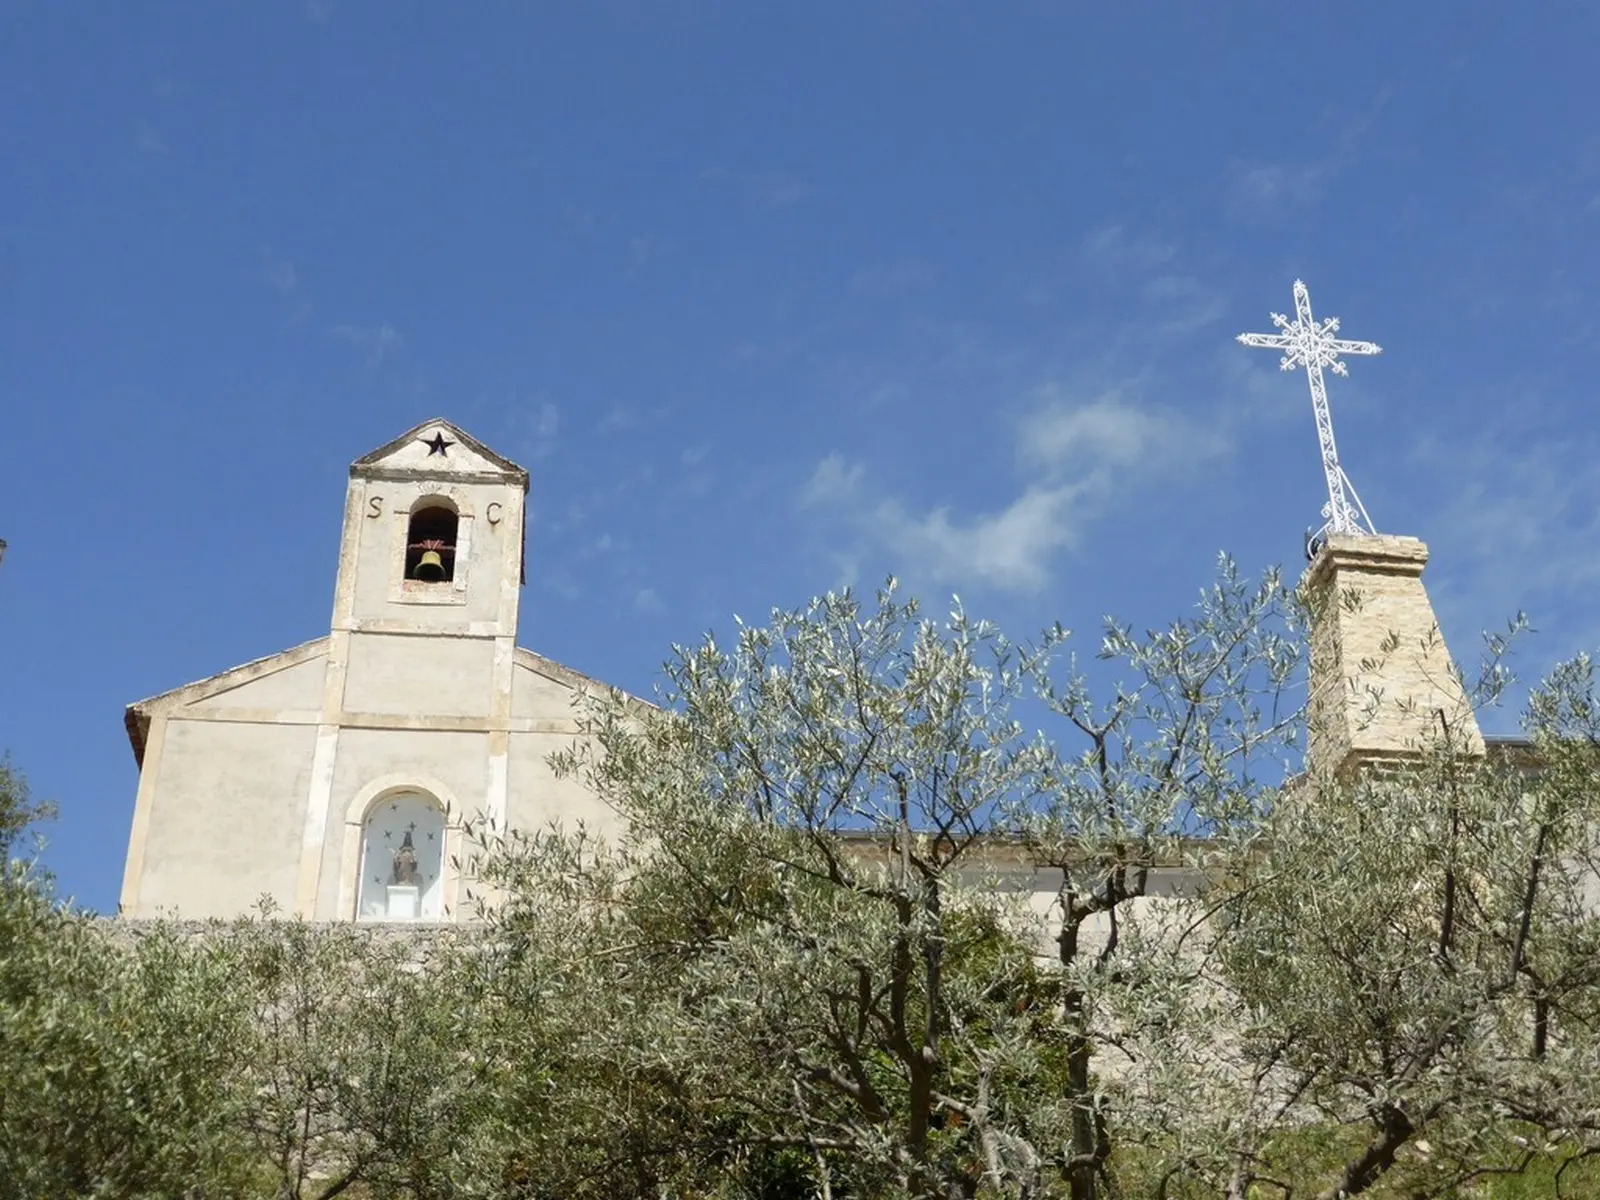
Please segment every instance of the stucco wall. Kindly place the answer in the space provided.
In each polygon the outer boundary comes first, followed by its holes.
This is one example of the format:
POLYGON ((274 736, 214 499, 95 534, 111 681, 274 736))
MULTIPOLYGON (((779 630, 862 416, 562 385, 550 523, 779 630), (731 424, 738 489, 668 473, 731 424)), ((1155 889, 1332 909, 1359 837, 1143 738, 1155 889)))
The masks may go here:
POLYGON ((541 719, 574 719, 578 715, 572 705, 574 690, 565 684, 528 669, 518 669, 513 676, 511 715, 518 718, 541 719))
POLYGON ((174 719, 166 724, 155 784, 159 801, 150 808, 135 916, 153 916, 169 910, 184 918, 227 917, 249 912, 264 892, 285 909, 292 907, 315 736, 314 726, 239 723, 174 719))
POLYGON ((486 638, 422 637, 407 635, 353 634, 349 643, 343 707, 346 712, 487 717, 491 707, 494 642, 486 638))
POLYGON ((531 831, 557 825, 570 832, 582 824, 589 830, 613 842, 622 829, 616 814, 574 779, 557 779, 546 763, 549 755, 570 745, 573 739, 571 732, 512 733, 510 740, 510 781, 507 818, 512 827, 531 831))
POLYGON ((290 710, 314 712, 321 707, 324 684, 325 658, 318 657, 213 694, 194 702, 190 707, 206 711, 244 707, 266 710, 290 710))

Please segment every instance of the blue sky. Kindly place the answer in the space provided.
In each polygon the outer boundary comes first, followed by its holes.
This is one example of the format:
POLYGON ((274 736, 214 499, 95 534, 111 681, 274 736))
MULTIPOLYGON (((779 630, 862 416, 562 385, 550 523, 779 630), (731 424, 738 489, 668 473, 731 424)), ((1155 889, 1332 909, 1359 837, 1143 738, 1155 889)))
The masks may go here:
POLYGON ((434 4, 313 2, 11 6, 0 17, 0 538, 0 745, 62 811, 49 855, 67 889, 95 907, 115 904, 137 777, 120 720, 124 704, 325 633, 347 464, 422 419, 442 414, 529 468, 533 494, 521 643, 590 674, 647 693, 671 642, 893 570, 937 607, 952 591, 1020 636, 1054 620, 1091 630, 1103 611, 1154 624, 1184 612, 1224 548, 1249 568, 1301 565, 1301 538, 1324 498, 1306 384, 1231 339, 1290 306, 1291 279, 1305 277, 1318 311, 1386 349, 1332 386, 1343 460, 1379 527, 1431 543, 1430 589, 1457 658, 1472 659, 1480 630, 1525 607, 1541 632, 1520 659, 1525 672, 1600 641, 1593 292, 1600 224, 1600 77, 1591 68, 1600 14, 1575 4, 1112 5, 974 4, 434 4))

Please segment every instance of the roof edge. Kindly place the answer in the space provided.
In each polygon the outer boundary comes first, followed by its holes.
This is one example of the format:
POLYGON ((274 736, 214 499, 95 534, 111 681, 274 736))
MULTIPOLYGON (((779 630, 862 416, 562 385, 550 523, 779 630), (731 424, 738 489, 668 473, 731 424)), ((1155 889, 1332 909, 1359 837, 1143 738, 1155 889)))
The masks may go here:
POLYGON ((606 692, 615 692, 623 696, 629 707, 641 713, 651 713, 660 711, 658 706, 622 689, 585 674, 523 647, 519 646, 514 649, 514 662, 553 681, 578 690, 594 689, 606 692))
POLYGON ((152 719, 176 707, 202 699, 281 669, 286 669, 326 652, 331 636, 326 634, 290 648, 252 660, 203 679, 197 680, 129 704, 126 708, 124 721, 137 764, 142 767, 146 741, 152 719))
POLYGON ((366 469, 378 466, 382 459, 395 452, 429 426, 443 426, 467 447, 490 461, 521 484, 525 492, 529 485, 529 475, 526 469, 495 451, 451 421, 441 417, 423 421, 381 446, 355 460, 351 465, 350 474, 355 477, 364 474, 366 469))

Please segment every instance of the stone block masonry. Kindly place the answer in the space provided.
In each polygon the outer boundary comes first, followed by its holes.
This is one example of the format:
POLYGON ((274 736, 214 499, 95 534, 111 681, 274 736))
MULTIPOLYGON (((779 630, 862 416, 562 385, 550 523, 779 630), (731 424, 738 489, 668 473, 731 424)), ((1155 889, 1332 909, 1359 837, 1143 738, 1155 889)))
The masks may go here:
POLYGON ((1357 763, 1411 758, 1447 739, 1458 752, 1481 756, 1485 746, 1464 688, 1442 636, 1421 578, 1429 554, 1424 542, 1410 537, 1342 534, 1330 537, 1307 569, 1300 586, 1312 618, 1307 764, 1315 771, 1346 772, 1357 763))

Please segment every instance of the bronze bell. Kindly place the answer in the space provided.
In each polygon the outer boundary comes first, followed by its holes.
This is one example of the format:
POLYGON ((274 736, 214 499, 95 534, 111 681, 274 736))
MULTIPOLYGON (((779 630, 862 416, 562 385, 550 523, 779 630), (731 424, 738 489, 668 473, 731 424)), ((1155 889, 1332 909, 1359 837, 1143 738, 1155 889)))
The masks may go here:
POLYGON ((442 581, 445 577, 445 571, 440 552, 431 549, 423 552, 419 559, 413 575, 416 579, 429 582, 435 582, 442 581))

